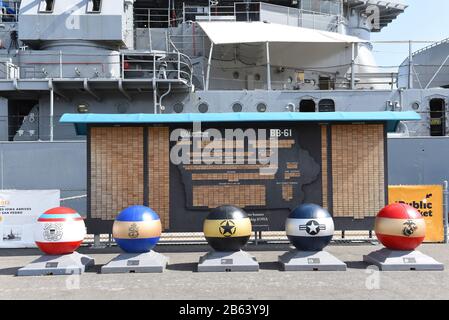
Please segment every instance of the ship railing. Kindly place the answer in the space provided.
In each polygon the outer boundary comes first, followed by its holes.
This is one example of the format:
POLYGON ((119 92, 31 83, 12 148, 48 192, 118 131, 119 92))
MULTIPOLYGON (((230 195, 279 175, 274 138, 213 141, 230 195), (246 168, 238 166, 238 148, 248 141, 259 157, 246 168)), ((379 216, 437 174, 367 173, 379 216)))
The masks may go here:
POLYGON ((0 61, 0 79, 12 80, 17 79, 20 77, 20 70, 19 66, 16 65, 11 62, 11 58, 6 61, 0 61))
POLYGON ((156 81, 167 80, 171 82, 175 80, 190 87, 192 78, 192 65, 188 56, 180 52, 172 45, 169 52, 165 51, 126 51, 107 54, 91 53, 70 53, 59 51, 48 51, 44 52, 34 51, 19 51, 21 63, 20 67, 11 63, 10 59, 0 62, 0 79, 8 80, 17 79, 151 79, 156 81))
MULTIPOLYGON (((351 81, 350 76, 345 76, 339 77, 333 73, 333 77, 326 80, 322 79, 316 82, 313 80, 298 81, 286 80, 271 80, 269 90, 279 91, 311 91, 334 90, 351 90, 351 81)), ((376 89, 387 90, 395 90, 397 87, 397 73, 355 73, 355 81, 356 87, 372 90, 376 89)), ((210 90, 248 90, 248 79, 235 79, 213 76, 210 77, 210 90)), ((265 79, 251 81, 252 90, 268 90, 268 86, 265 79)))
POLYGON ((341 24, 345 22, 345 18, 340 14, 333 14, 278 5, 261 2, 253 2, 249 3, 241 2, 237 2, 230 6, 225 6, 213 5, 207 6, 189 5, 183 4, 182 9, 178 8, 134 8, 134 22, 135 28, 162 28, 175 27, 184 22, 193 21, 262 21, 300 27, 336 32, 341 24))
POLYGON ((236 21, 262 21, 287 25, 336 32, 341 24, 345 22, 345 18, 341 15, 332 14, 277 5, 260 2, 242 3, 244 2, 237 2, 232 6, 212 6, 208 7, 200 6, 193 6, 183 5, 183 16, 182 21, 221 21, 225 20, 236 21))
POLYGON ((122 79, 141 79, 139 78, 152 79, 155 81, 174 80, 181 82, 187 86, 191 86, 192 80, 192 65, 188 56, 178 51, 171 52, 159 51, 155 51, 151 52, 129 52, 123 53, 122 64, 122 79))
POLYGON ((135 28, 165 28, 173 26, 176 26, 182 22, 182 18, 179 10, 160 7, 162 8, 134 8, 134 24, 135 28))

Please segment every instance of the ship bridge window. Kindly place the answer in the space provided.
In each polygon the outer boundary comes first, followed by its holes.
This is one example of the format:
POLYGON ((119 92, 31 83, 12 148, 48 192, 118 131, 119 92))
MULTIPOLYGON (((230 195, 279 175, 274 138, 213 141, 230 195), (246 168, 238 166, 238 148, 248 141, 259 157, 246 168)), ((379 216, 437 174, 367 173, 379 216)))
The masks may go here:
POLYGON ((430 116, 430 136, 446 136, 446 114, 445 116, 446 103, 444 99, 440 99, 436 98, 437 99, 431 99, 429 104, 430 116))
POLYGON ((49 13, 53 12, 54 6, 54 1, 56 0, 41 0, 40 3, 39 8, 39 12, 49 13))
POLYGON ((101 0, 89 0, 87 8, 87 12, 90 13, 99 13, 101 10, 101 0))
POLYGON ((299 111, 302 112, 316 112, 316 104, 314 100, 310 99, 304 99, 300 101, 300 106, 299 111))
POLYGON ((323 99, 319 101, 319 112, 335 112, 335 104, 334 100, 330 99, 323 99))

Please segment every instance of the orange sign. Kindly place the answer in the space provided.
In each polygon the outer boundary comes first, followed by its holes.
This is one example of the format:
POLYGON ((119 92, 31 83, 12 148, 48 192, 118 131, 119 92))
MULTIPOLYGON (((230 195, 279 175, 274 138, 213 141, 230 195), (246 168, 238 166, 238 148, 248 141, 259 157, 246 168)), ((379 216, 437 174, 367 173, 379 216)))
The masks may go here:
POLYGON ((402 185, 400 186, 389 186, 389 203, 405 203, 413 207, 419 211, 424 218, 426 223, 426 235, 425 242, 444 242, 443 193, 443 187, 440 185, 420 185, 418 186, 402 185))

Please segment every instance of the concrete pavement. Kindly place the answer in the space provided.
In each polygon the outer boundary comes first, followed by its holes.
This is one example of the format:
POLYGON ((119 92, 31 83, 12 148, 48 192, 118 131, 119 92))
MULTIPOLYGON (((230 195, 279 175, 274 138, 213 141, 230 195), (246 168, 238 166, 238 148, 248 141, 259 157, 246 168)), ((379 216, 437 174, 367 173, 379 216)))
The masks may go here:
MULTIPOLYGON (((441 272, 375 272, 362 262, 362 256, 381 247, 367 244, 365 245, 330 245, 326 250, 348 264, 348 270, 344 272, 281 272, 276 262, 279 255, 288 250, 288 246, 267 247, 268 251, 254 251, 254 246, 247 249, 259 260, 261 271, 256 273, 199 273, 194 271, 199 258, 204 252, 193 251, 188 248, 158 247, 171 260, 168 269, 164 274, 99 274, 100 267, 119 253, 117 248, 106 250, 84 249, 80 250, 96 259, 96 267, 81 276, 15 277, 16 270, 38 257, 38 250, 0 250, 0 299, 229 299, 389 299, 449 299, 449 245, 423 245, 420 250, 446 265, 447 269, 441 272)), ((207 248, 192 247, 195 250, 207 248)))

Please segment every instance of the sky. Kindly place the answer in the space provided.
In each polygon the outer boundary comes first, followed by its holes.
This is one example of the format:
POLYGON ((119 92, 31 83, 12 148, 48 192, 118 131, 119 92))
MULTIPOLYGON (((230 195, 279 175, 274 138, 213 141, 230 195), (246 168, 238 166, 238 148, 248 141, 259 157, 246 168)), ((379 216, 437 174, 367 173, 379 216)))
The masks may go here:
MULTIPOLYGON (((372 33, 371 40, 395 40, 434 41, 438 41, 449 37, 449 0, 404 0, 410 6, 395 20, 386 27, 379 33, 372 33)), ((376 61, 380 66, 389 66, 400 65, 408 55, 408 44, 373 44, 376 61)), ((413 51, 415 51, 430 44, 413 44, 413 51)))

